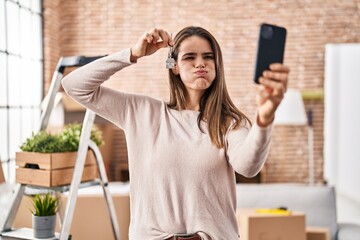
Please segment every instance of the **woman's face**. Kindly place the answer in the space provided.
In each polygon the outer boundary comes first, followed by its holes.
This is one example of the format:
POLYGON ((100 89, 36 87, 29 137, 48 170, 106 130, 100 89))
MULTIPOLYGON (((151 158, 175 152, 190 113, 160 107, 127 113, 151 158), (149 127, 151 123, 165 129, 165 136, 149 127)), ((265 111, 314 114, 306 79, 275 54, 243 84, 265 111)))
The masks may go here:
POLYGON ((210 87, 215 78, 216 74, 214 54, 209 42, 205 39, 198 36, 191 36, 182 41, 180 45, 178 54, 176 74, 179 74, 188 92, 191 91, 199 91, 202 93, 208 88, 210 87))

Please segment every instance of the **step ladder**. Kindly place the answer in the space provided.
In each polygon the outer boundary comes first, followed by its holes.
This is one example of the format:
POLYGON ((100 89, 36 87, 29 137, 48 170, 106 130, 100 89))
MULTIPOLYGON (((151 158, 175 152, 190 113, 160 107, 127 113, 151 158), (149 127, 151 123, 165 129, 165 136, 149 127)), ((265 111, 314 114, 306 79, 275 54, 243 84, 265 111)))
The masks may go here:
MULTIPOLYGON (((115 240, 120 240, 120 231, 114 205, 108 186, 108 181, 102 156, 99 149, 95 143, 90 139, 92 128, 96 115, 92 110, 86 110, 85 116, 83 122, 76 162, 74 168, 74 172, 70 186, 50 188, 36 187, 38 189, 47 189, 55 192, 59 197, 63 191, 69 191, 69 195, 67 201, 65 210, 63 206, 59 206, 58 214, 61 221, 61 229, 59 237, 59 240, 65 240, 69 239, 71 225, 74 214, 78 193, 79 187, 91 186, 96 184, 100 184, 103 190, 111 220, 112 228, 115 240), (98 168, 100 179, 96 180, 91 183, 81 183, 81 180, 84 168, 86 158, 86 154, 88 149, 92 150, 95 156, 98 168)), ((64 71, 66 67, 79 67, 91 62, 104 56, 91 57, 77 56, 70 57, 61 57, 57 65, 56 70, 53 75, 52 81, 47 96, 47 100, 45 104, 45 108, 41 116, 41 122, 39 130, 43 130, 47 128, 51 113, 54 106, 55 97, 59 90, 64 71)), ((12 226, 23 196, 24 196, 26 187, 32 188, 24 184, 17 184, 11 199, 10 207, 8 209, 2 222, 0 222, 0 232, 12 231, 12 226)))

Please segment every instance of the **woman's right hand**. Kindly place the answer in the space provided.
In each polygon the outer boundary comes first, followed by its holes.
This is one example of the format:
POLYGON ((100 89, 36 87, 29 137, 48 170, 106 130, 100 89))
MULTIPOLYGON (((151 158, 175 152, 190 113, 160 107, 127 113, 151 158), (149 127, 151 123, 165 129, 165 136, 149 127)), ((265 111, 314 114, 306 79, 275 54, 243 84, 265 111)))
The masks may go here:
POLYGON ((170 36, 166 31, 162 29, 158 29, 154 28, 146 32, 140 37, 138 41, 131 49, 131 54, 130 58, 131 62, 135 62, 141 57, 150 55, 154 53, 161 48, 164 48, 168 46, 168 45, 172 46, 173 42, 170 36))

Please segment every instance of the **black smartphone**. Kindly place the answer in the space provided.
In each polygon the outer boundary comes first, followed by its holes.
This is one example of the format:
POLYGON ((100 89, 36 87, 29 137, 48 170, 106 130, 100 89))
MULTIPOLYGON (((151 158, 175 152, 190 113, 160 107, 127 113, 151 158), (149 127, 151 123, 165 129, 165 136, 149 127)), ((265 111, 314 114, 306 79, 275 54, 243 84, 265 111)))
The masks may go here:
POLYGON ((285 28, 265 23, 263 23, 260 27, 257 54, 256 61, 255 74, 254 79, 255 83, 259 84, 259 78, 261 77, 264 70, 269 70, 269 65, 273 63, 283 63, 284 54, 286 38, 286 34, 287 32, 285 28))

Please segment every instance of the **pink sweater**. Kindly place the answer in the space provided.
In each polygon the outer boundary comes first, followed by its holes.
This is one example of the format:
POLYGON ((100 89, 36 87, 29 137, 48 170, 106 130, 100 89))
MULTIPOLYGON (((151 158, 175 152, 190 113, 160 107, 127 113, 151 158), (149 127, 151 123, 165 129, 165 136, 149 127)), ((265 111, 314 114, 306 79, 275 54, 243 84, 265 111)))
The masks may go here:
MULTIPOLYGON (((92 110, 124 130, 126 135, 129 160, 131 212, 131 221, 129 231, 129 239, 134 240, 164 239, 176 233, 199 233, 203 239, 224 240, 233 240, 238 239, 238 228, 235 214, 236 210, 236 196, 234 170, 245 176, 254 176, 259 172, 267 157, 271 132, 271 126, 262 128, 255 124, 250 130, 245 127, 229 132, 226 136, 227 146, 223 149, 218 149, 211 141, 207 132, 203 133, 199 130, 197 123, 198 112, 189 110, 178 111, 169 108, 165 102, 146 96, 120 92, 100 85, 112 75, 130 64, 130 50, 126 49, 93 62, 74 71, 64 78, 62 84, 67 94, 87 108, 92 110)), ((204 131, 207 123, 202 122, 204 131)))

